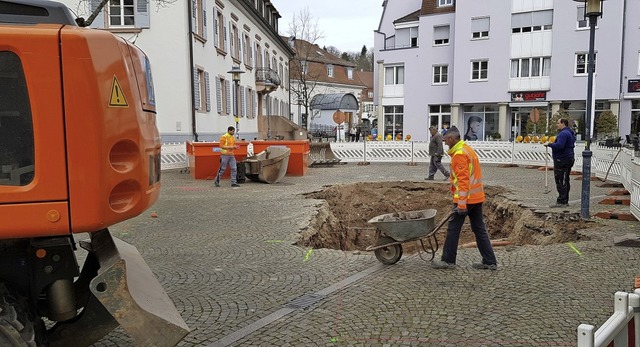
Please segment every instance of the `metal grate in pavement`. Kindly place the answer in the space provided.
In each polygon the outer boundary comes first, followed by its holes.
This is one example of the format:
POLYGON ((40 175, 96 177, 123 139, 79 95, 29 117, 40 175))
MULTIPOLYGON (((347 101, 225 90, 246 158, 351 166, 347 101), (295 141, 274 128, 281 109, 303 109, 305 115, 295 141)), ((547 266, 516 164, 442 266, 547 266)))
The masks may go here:
POLYGON ((294 299, 283 306, 295 309, 304 309, 325 298, 325 296, 317 294, 306 294, 294 299))

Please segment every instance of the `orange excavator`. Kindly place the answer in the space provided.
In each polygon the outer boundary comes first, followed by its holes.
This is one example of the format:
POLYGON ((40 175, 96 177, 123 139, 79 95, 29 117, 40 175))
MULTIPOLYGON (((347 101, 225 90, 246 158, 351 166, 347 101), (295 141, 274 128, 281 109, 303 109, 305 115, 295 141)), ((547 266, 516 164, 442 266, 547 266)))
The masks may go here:
POLYGON ((111 236, 108 227, 141 214, 157 200, 160 192, 160 139, 156 124, 155 97, 149 59, 140 49, 111 33, 77 26, 75 18, 65 5, 45 0, 0 0, 0 346, 88 346, 100 340, 120 324, 138 346, 174 346, 190 331, 177 310, 135 247, 111 236))

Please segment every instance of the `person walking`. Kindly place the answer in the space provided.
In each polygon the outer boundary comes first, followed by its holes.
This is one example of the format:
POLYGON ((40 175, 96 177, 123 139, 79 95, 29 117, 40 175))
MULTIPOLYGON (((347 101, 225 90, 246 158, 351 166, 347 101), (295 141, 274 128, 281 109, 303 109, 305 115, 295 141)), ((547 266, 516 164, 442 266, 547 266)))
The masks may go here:
POLYGON ((551 205, 552 208, 559 207, 567 207, 570 188, 570 171, 575 162, 574 150, 576 139, 574 131, 570 128, 568 119, 562 118, 557 121, 556 125, 559 132, 556 138, 556 142, 548 143, 544 145, 552 149, 552 156, 554 168, 554 175, 558 196, 556 203, 551 205))
POLYGON ((497 270, 497 262, 484 221, 482 207, 485 197, 483 189, 481 166, 476 152, 461 139, 459 130, 453 125, 443 139, 449 148, 448 153, 451 157, 451 189, 453 193, 454 209, 449 222, 441 259, 432 263, 432 267, 436 269, 455 269, 459 238, 466 216, 469 216, 471 229, 475 236, 477 246, 482 258, 481 262, 472 264, 473 269, 482 269, 497 270))
POLYGON ((353 124, 349 131, 350 139, 351 142, 355 142, 356 134, 356 128, 353 124))
POLYGON ((234 138, 235 129, 233 126, 229 126, 227 132, 220 139, 220 164, 219 169, 214 181, 215 187, 220 187, 220 179, 226 170, 227 164, 230 168, 231 182, 231 187, 240 187, 237 181, 237 163, 233 151, 240 147, 235 144, 235 136, 234 138))
POLYGON ((429 180, 434 180, 435 173, 439 170, 445 175, 445 180, 449 179, 450 174, 444 167, 441 162, 444 154, 443 143, 443 138, 435 126, 430 126, 429 131, 431 135, 431 139, 429 145, 429 150, 430 162, 428 176, 424 179, 429 180))

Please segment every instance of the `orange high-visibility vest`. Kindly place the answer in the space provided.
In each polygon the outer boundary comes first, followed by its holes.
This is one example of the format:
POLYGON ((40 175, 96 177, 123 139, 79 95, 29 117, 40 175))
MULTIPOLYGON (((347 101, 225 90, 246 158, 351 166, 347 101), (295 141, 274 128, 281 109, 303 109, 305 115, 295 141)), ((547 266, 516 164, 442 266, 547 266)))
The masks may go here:
POLYGON ((225 147, 231 147, 235 146, 235 140, 234 136, 229 134, 230 133, 225 133, 220 139, 221 156, 222 155, 230 155, 228 156, 234 155, 233 150, 225 149, 222 148, 225 147))
POLYGON ((451 157, 451 189, 453 193, 453 201, 462 209, 467 209, 466 204, 474 204, 484 202, 485 198, 482 181, 482 173, 478 157, 474 150, 463 141, 461 140, 447 152, 451 157))

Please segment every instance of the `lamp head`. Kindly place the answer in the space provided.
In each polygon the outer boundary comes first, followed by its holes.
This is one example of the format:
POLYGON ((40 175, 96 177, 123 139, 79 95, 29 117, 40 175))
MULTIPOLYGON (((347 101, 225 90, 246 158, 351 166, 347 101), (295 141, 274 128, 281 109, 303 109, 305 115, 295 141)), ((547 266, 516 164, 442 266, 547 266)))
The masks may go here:
POLYGON ((240 80, 240 74, 244 73, 244 72, 240 67, 239 65, 234 65, 232 69, 233 70, 228 71, 232 76, 232 81, 237 82, 241 81, 240 80))
POLYGON ((591 16, 592 15, 601 16, 603 12, 603 2, 606 0, 574 0, 572 1, 582 3, 584 4, 585 12, 585 17, 591 16))

